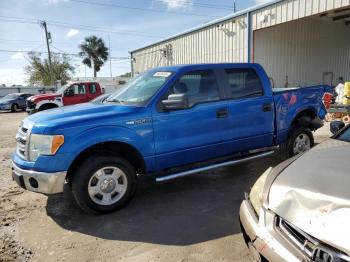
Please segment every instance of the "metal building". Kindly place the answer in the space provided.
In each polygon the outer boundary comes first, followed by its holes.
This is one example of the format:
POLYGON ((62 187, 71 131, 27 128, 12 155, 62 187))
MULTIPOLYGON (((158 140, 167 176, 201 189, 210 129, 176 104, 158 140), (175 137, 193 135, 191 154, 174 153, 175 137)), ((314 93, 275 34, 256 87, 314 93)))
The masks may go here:
POLYGON ((350 0, 276 0, 268 3, 252 7, 168 38, 130 52, 132 57, 132 74, 138 74, 150 68, 166 65, 181 64, 231 62, 256 62, 262 64, 274 83, 274 87, 326 84, 335 85, 340 77, 346 80, 350 80, 350 0))

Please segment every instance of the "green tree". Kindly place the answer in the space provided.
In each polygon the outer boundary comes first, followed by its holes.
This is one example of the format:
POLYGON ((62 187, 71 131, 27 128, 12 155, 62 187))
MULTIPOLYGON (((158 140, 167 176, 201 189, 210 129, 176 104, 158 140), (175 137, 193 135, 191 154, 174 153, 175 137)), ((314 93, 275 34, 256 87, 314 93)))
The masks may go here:
POLYGON ((71 76, 74 72, 74 67, 70 65, 70 59, 66 56, 60 56, 54 53, 51 57, 52 64, 51 72, 52 70, 52 80, 51 80, 49 64, 48 59, 42 59, 38 56, 34 54, 29 54, 29 65, 25 67, 25 72, 29 77, 27 81, 30 85, 39 82, 40 82, 44 85, 51 85, 53 81, 60 80, 63 85, 66 84, 69 79, 71 79, 71 76))
POLYGON ((130 78, 131 76, 131 72, 127 72, 118 76, 122 77, 126 77, 130 78))
POLYGON ((97 73, 108 58, 109 52, 108 54, 108 49, 102 39, 95 36, 85 37, 84 43, 82 43, 79 47, 81 50, 80 55, 83 59, 82 63, 88 66, 88 67, 93 68, 94 76, 95 78, 97 74, 97 73))

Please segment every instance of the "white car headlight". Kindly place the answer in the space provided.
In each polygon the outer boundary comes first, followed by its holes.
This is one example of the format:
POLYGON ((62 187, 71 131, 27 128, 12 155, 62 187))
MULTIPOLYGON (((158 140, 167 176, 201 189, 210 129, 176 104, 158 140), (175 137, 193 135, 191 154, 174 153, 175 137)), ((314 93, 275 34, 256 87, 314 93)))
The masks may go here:
POLYGON ((56 154, 57 150, 63 145, 64 141, 64 136, 62 135, 46 135, 32 134, 30 135, 29 150, 29 160, 32 161, 36 161, 39 156, 42 155, 52 155, 56 154))
POLYGON ((263 202, 263 192, 266 181, 266 180, 268 176, 272 170, 272 167, 270 167, 260 176, 253 186, 249 194, 249 199, 256 213, 259 215, 260 209, 262 208, 263 202))

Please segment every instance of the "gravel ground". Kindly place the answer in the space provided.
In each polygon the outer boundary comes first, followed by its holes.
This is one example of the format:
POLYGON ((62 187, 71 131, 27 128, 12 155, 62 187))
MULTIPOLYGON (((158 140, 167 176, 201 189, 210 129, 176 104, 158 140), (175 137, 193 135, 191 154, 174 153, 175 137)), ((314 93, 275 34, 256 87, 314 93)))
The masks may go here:
MULTIPOLYGON (((10 159, 15 147, 14 137, 21 120, 25 117, 26 113, 0 113, 1 132, 0 141, 0 261, 160 261, 251 261, 243 241, 238 222, 238 210, 244 192, 248 191, 259 175, 270 166, 276 165, 279 161, 279 157, 275 156, 236 166, 198 174, 168 182, 157 184, 150 181, 143 181, 139 187, 135 197, 128 206, 118 212, 99 216, 89 216, 82 213, 75 203, 68 187, 62 195, 46 196, 22 190, 11 180, 10 159)), ((330 135, 328 125, 316 133, 316 142, 320 142, 330 135)))

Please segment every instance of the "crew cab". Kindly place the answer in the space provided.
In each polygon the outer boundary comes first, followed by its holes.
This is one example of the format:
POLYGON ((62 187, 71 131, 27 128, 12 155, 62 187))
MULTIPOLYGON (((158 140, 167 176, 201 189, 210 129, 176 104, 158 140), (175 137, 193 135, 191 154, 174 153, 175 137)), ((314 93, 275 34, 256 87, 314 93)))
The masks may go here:
POLYGON ((17 150, 13 155, 12 176, 20 186, 29 190, 46 194, 61 193, 66 180, 70 187, 79 206, 85 211, 91 213, 103 213, 121 208, 133 197, 140 174, 154 178, 159 182, 195 173, 201 171, 235 164, 271 155, 278 144, 286 156, 292 156, 309 149, 314 143, 312 131, 322 126, 326 112, 322 98, 328 87, 320 86, 272 90, 268 77, 260 64, 246 64, 216 64, 182 65, 157 68, 152 69, 132 79, 122 88, 110 96, 102 103, 89 103, 59 108, 35 114, 24 119, 17 133, 17 150))
POLYGON ((28 98, 26 106, 27 106, 26 110, 28 114, 32 114, 41 111, 58 107, 83 103, 90 101, 104 93, 104 91, 101 87, 98 82, 75 82, 67 86, 64 86, 55 93, 35 95, 28 98))

